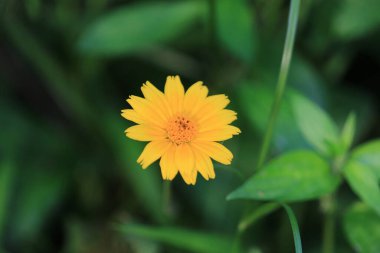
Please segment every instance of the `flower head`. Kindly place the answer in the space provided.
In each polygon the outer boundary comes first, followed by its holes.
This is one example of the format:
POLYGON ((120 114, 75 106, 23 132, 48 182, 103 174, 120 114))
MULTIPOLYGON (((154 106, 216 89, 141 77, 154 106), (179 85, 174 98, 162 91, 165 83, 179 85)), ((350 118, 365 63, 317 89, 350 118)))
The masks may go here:
POLYGON ((122 110, 123 117, 138 124, 126 129, 125 133, 129 138, 140 141, 148 142, 137 161, 144 169, 159 159, 163 179, 172 180, 179 172, 187 184, 195 184, 198 171, 206 180, 215 178, 214 168, 211 159, 226 165, 231 163, 233 154, 219 142, 229 139, 240 133, 240 129, 229 124, 237 119, 235 111, 224 109, 230 102, 226 95, 218 95, 208 96, 208 89, 200 82, 195 83, 185 92, 179 76, 169 76, 166 81, 164 94, 148 81, 141 88, 144 98, 131 95, 127 101, 133 108, 122 110))

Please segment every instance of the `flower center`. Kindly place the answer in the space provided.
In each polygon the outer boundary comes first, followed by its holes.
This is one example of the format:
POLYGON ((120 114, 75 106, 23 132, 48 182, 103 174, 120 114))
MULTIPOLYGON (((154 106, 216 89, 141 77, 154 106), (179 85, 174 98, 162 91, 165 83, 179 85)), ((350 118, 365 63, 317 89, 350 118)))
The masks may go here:
POLYGON ((186 116, 179 115, 170 120, 168 124, 167 130, 168 138, 174 143, 178 145, 190 142, 195 136, 197 128, 193 121, 189 120, 186 116))

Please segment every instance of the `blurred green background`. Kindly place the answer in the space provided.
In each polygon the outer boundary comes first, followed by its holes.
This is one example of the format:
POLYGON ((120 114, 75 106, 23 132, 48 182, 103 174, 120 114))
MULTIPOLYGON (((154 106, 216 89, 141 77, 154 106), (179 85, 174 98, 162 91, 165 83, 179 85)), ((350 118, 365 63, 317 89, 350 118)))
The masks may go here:
MULTIPOLYGON (((66 252, 127 252, 147 253, 169 252, 222 252, 222 243, 232 239, 246 203, 242 201, 226 202, 225 197, 242 182, 234 171, 239 171, 244 175, 251 175, 266 124, 278 74, 286 30, 289 2, 281 0, 137 1, 117 0, 0 0, 0 253, 66 252), (243 133, 224 144, 234 152, 234 161, 228 168, 216 166, 216 179, 208 182, 199 177, 195 186, 186 186, 178 176, 172 184, 172 201, 169 208, 170 218, 162 211, 162 179, 157 165, 143 171, 135 162, 144 145, 124 137, 124 129, 132 124, 120 117, 120 110, 128 107, 125 99, 132 94, 141 96, 140 87, 147 79, 162 90, 167 75, 179 74, 186 88, 200 79, 209 87, 211 94, 226 93, 231 99, 231 108, 239 113, 237 124, 243 133), (158 230, 135 227, 128 230, 118 229, 120 224, 142 224, 158 230), (204 244, 217 245, 210 251, 204 244)), ((379 109, 380 83, 380 0, 303 0, 294 54, 288 81, 289 89, 296 89, 326 109, 341 125, 349 112, 354 111, 358 119, 357 144, 380 135, 379 109)), ((248 230, 243 239, 248 252, 293 252, 293 242, 287 218, 283 212, 277 211, 248 230)), ((320 252, 322 237, 322 217, 320 204, 317 200, 292 205, 298 217, 305 252, 320 252)), ((297 127, 286 94, 274 136, 272 154, 308 146, 297 127)), ((342 209, 358 198, 344 185, 339 191, 338 210, 342 209)), ((354 252, 342 230, 337 228, 337 252, 354 252)), ((340 224, 341 213, 337 212, 340 224)))

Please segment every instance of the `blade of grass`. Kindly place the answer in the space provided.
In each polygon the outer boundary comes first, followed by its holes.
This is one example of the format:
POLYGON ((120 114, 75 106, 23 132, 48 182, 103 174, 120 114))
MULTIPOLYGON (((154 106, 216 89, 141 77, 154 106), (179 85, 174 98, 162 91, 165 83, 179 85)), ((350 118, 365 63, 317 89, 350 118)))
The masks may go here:
POLYGON ((285 90, 287 77, 288 75, 294 44, 299 13, 300 0, 291 0, 290 11, 284 48, 278 81, 276 88, 275 95, 275 99, 272 105, 271 111, 268 123, 261 148, 258 162, 257 169, 260 169, 264 163, 269 149, 269 147, 273 134, 274 125, 280 108, 282 98, 285 90))
POLYGON ((302 253, 302 247, 299 229, 298 225, 297 220, 294 213, 291 208, 287 205, 286 204, 282 204, 282 205, 286 211, 287 214, 292 228, 293 236, 295 247, 295 252, 298 253, 302 253))

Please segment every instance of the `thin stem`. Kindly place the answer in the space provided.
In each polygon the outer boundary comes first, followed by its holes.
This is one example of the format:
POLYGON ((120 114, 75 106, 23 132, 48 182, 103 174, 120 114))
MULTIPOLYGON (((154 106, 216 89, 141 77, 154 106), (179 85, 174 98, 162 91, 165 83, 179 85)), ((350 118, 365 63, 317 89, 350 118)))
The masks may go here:
POLYGON ((282 204, 282 205, 286 211, 291 225, 295 247, 295 252, 298 253, 302 253, 302 247, 301 240, 298 223, 295 215, 291 208, 287 205, 286 204, 282 204))
POLYGON ((239 233, 243 233, 249 226, 253 225, 256 221, 274 211, 280 207, 282 206, 278 203, 269 203, 267 204, 262 205, 255 210, 249 215, 242 219, 238 226, 239 233))
POLYGON ((335 241, 335 197, 334 195, 330 195, 323 199, 322 200, 322 206, 324 210, 325 214, 324 224, 323 231, 323 239, 322 252, 325 253, 333 253, 334 251, 335 245, 334 247, 335 241))
POLYGON ((280 70, 279 76, 276 88, 274 101, 272 105, 271 112, 263 141, 260 152, 257 167, 259 169, 261 168, 265 161, 273 134, 274 125, 280 108, 281 102, 284 92, 286 86, 286 82, 289 70, 294 44, 297 25, 299 13, 300 0, 291 0, 290 11, 288 22, 286 37, 280 70))
POLYGON ((170 216, 171 194, 171 182, 169 181, 165 181, 163 182, 162 199, 162 208, 164 216, 168 217, 170 216))

